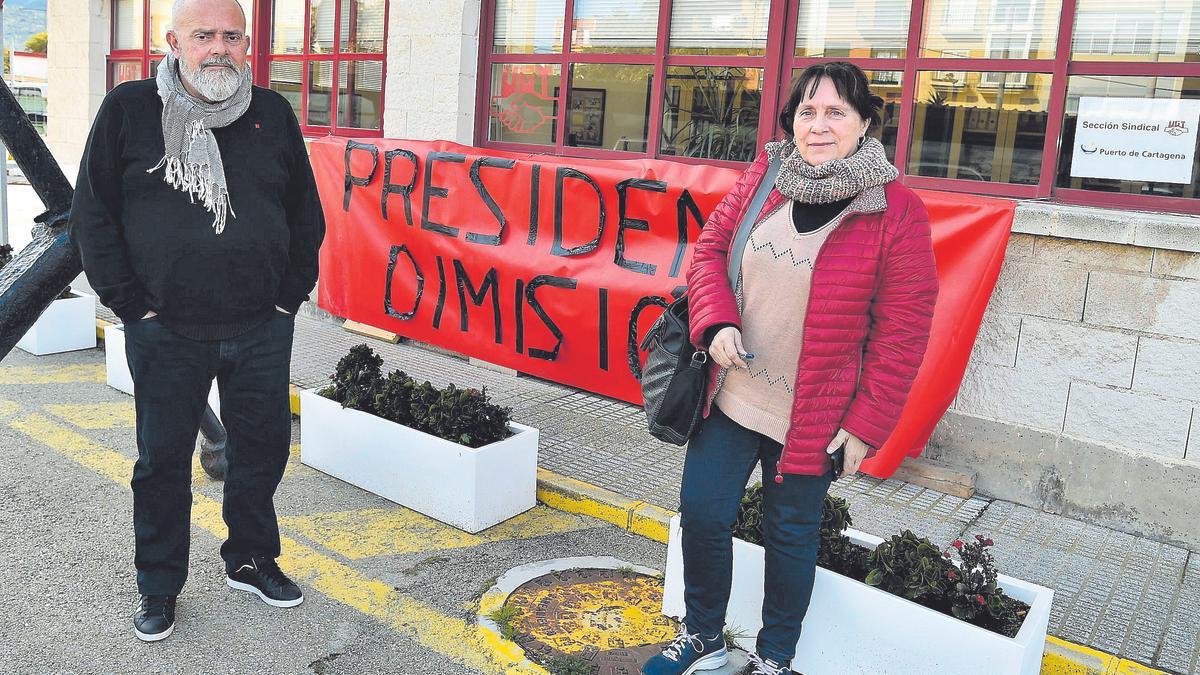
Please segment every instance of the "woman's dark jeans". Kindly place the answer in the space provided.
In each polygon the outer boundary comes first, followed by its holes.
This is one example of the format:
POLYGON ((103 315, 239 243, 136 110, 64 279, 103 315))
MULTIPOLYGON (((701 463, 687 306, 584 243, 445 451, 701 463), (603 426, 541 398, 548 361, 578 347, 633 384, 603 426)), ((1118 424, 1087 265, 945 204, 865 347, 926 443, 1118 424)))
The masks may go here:
POLYGON ((277 312, 272 319, 233 339, 200 342, 177 335, 155 318, 125 324, 126 354, 135 386, 136 427, 139 456, 133 471, 135 563, 139 593, 150 595, 178 595, 187 577, 190 536, 191 484, 192 457, 210 385, 215 376, 218 382, 222 421, 228 433, 226 456, 228 465, 224 488, 223 515, 230 534, 220 549, 229 570, 253 556, 277 557, 281 551, 273 496, 284 472, 290 449, 291 424, 289 398, 289 374, 295 317, 277 312))
POLYGON ((763 626, 757 637, 757 654, 780 663, 792 660, 813 589, 823 503, 832 478, 830 474, 822 476, 787 475, 781 484, 774 481, 782 446, 768 437, 740 426, 715 407, 687 449, 681 491, 681 519, 687 629, 709 638, 723 630, 732 581, 732 533, 743 491, 756 463, 761 463, 763 477, 763 525, 765 544, 765 596, 762 612, 763 626))

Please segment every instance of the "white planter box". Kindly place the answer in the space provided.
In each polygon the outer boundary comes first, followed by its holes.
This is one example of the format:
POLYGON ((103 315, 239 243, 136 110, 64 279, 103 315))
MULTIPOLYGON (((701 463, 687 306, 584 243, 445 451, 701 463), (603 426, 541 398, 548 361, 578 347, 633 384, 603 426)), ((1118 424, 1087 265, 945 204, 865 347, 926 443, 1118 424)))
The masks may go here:
POLYGON ((16 345, 24 351, 38 356, 63 352, 94 348, 96 344, 96 300, 94 296, 75 292, 74 297, 54 300, 16 345))
MULTIPOLYGON (((984 675, 993 673, 1037 675, 1040 671, 1054 590, 1002 575, 997 580, 1007 594, 1032 606, 1017 636, 1010 639, 819 567, 815 586, 792 668, 807 675, 959 673, 984 675)), ((735 538, 732 591, 727 614, 727 625, 750 637, 739 640, 741 647, 753 650, 755 637, 761 625, 761 606, 763 598, 764 548, 735 538)), ((679 516, 672 518, 662 612, 677 619, 685 614, 679 516)), ((847 535, 857 543, 873 549, 882 539, 856 530, 847 530, 847 535)))
POLYGON ((539 430, 510 422, 514 436, 474 450, 354 409, 344 409, 340 404, 309 391, 300 392, 301 409, 301 459, 302 463, 404 506, 471 533, 481 531, 536 506, 536 479, 539 430))
MULTIPOLYGON (((108 385, 131 396, 135 393, 132 377, 128 365, 125 347, 125 337, 122 325, 110 325, 105 327, 104 332, 106 371, 106 380, 108 385)), ((208 404, 220 418, 220 403, 217 384, 214 379, 209 391, 208 404)))

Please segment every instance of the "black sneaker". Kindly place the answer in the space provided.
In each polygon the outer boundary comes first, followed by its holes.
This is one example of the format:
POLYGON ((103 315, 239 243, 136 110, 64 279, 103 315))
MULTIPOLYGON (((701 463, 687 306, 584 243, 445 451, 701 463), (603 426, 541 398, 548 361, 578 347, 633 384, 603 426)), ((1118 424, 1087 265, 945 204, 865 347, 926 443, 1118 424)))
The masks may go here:
POLYGON ((249 592, 255 594, 268 604, 277 607, 293 607, 302 603, 303 597, 301 589, 283 573, 273 558, 258 557, 252 559, 227 575, 227 584, 232 588, 249 592))
POLYGON ((171 635, 174 629, 175 617, 176 596, 152 595, 141 595, 138 609, 133 618, 133 622, 136 636, 143 641, 150 642, 162 640, 171 635))

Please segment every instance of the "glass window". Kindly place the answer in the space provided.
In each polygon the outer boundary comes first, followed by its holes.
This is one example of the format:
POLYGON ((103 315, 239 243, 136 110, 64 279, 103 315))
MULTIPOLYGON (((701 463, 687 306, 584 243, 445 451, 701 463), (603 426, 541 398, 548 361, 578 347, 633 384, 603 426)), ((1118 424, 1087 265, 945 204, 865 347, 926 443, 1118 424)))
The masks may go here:
POLYGON ((658 28, 659 0, 576 0, 573 11, 572 51, 583 52, 628 53, 654 53, 656 44, 658 28))
POLYGON ((1122 60, 1170 62, 1200 61, 1200 4, 1193 0, 1147 0, 1143 2, 1129 2, 1125 0, 1079 0, 1072 42, 1072 59, 1093 61, 1122 60))
POLYGON ((494 53, 524 54, 541 53, 561 53, 565 10, 565 2, 561 0, 496 0, 493 46, 494 53))
MULTIPOLYGON (((143 30, 144 4, 143 0, 116 0, 114 6, 113 27, 114 25, 113 50, 140 50, 143 46, 143 30)), ((118 82, 114 81, 114 85, 118 82)))
POLYGON ((916 89, 908 174, 913 175, 969 180, 1035 185, 1039 182, 1047 122, 1051 76, 1037 73, 967 72, 938 72, 920 71, 916 89))
POLYGON ((670 52, 674 54, 731 55, 763 55, 766 50, 770 4, 770 0, 674 0, 672 4, 670 30, 670 52))
POLYGON ((334 51, 336 7, 335 0, 310 0, 310 54, 328 54, 334 51))
POLYGON ((575 64, 572 68, 572 79, 568 105, 566 145, 576 147, 590 147, 646 153, 649 127, 650 86, 653 74, 653 65, 575 64))
POLYGON ((385 14, 385 0, 342 0, 342 11, 340 31, 340 50, 344 53, 384 53, 385 14))
POLYGON ((310 61, 309 66, 308 103, 307 124, 313 126, 328 127, 331 123, 332 97, 332 76, 334 65, 333 61, 310 61))
POLYGON ((166 40, 166 34, 170 27, 173 1, 169 0, 150 0, 149 6, 150 14, 149 27, 150 53, 164 54, 169 51, 169 46, 166 40))
POLYGON ((491 92, 489 110, 489 140, 522 143, 549 145, 554 143, 555 119, 557 112, 557 99, 561 82, 561 67, 557 65, 521 64, 493 64, 491 76, 491 92))
POLYGON ((795 53, 796 57, 835 57, 852 58, 892 56, 903 58, 906 54, 911 9, 909 0, 865 0, 861 2, 846 0, 800 0, 795 53))
POLYGON ((142 65, 140 61, 118 61, 110 64, 111 80, 111 86, 114 87, 122 83, 135 80, 142 79, 142 65))
POLYGON ((381 112, 382 108, 383 74, 383 64, 379 61, 342 61, 339 66, 338 126, 359 129, 382 130, 381 112))
POLYGON ((272 9, 272 52, 276 54, 300 54, 304 52, 305 14, 305 0, 273 0, 272 9))
POLYGON ((756 153, 760 114, 763 70, 758 69, 716 66, 668 67, 665 81, 661 154, 744 162, 752 161, 756 153))
MULTIPOLYGON (((1197 150, 1198 142, 1193 140, 1191 146, 1193 157, 1189 181, 1115 179, 1086 177, 1093 170, 1073 170, 1081 98, 1095 99, 1152 99, 1164 103, 1157 111, 1137 110, 1135 106, 1123 103, 1115 107, 1125 110, 1129 122, 1153 124, 1165 122, 1159 146, 1154 151, 1179 151, 1177 138, 1192 133, 1200 122, 1194 108, 1187 110, 1172 110, 1171 100, 1200 100, 1200 82, 1195 78, 1073 76, 1069 78, 1065 114, 1063 119, 1057 180, 1057 187, 1168 197, 1200 197, 1200 154, 1197 150), (1166 127, 1173 121, 1178 121, 1174 128, 1179 132, 1171 132, 1166 127)), ((1120 162, 1133 174, 1146 169, 1145 158, 1120 162)), ((1115 134, 1113 149, 1128 150, 1133 138, 1126 140, 1115 134)), ((1081 147, 1082 151, 1090 154, 1111 148, 1081 147)), ((1153 141, 1160 133, 1151 132, 1153 141)), ((1119 120, 1120 114, 1111 116, 1119 120)))
POLYGON ((926 5, 923 33, 922 56, 936 58, 1035 59, 1050 59, 1054 57, 1061 12, 1061 0, 930 0, 926 5))
POLYGON ((303 75, 303 61, 273 61, 270 65, 270 88, 284 96, 291 106, 298 119, 302 119, 303 75))

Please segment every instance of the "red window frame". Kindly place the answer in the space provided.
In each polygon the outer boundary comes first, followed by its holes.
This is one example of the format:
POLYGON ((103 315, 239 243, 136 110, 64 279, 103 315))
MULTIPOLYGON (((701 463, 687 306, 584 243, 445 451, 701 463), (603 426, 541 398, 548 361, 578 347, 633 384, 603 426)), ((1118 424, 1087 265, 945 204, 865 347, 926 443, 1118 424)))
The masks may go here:
MULTIPOLYGON (((903 71, 895 160, 904 184, 920 188, 1087 205, 1200 214, 1200 198, 1150 196, 1056 187, 1061 137, 1069 79, 1072 75, 1200 77, 1200 62, 1072 61, 1070 57, 1078 0, 1063 0, 1054 58, 1039 59, 932 58, 921 55, 925 0, 912 0, 905 58, 848 58, 866 70, 903 71), (920 71, 979 71, 1044 73, 1052 76, 1041 170, 1036 186, 908 175, 907 168, 913 130, 917 78, 920 71)), ((794 56, 800 0, 771 0, 766 52, 760 56, 670 55, 668 38, 673 0, 660 0, 657 43, 653 54, 610 54, 570 51, 575 0, 561 0, 565 5, 561 54, 514 54, 492 53, 497 0, 482 1, 476 109, 475 142, 477 146, 592 158, 652 157, 693 164, 745 167, 745 163, 661 155, 661 134, 666 68, 673 66, 731 66, 764 69, 758 139, 759 146, 781 135, 776 114, 791 78, 791 69, 846 58, 794 56), (553 146, 491 141, 487 138, 492 65, 524 63, 561 66, 557 110, 567 110, 572 64, 600 63, 652 65, 654 70, 647 152, 643 153, 566 146, 566 124, 557 124, 553 146)))
MULTIPOLYGON (((336 24, 334 32, 335 48, 334 53, 321 55, 309 55, 311 22, 305 21, 305 55, 277 55, 271 53, 274 0, 253 0, 253 24, 248 62, 253 69, 255 85, 270 89, 270 62, 275 61, 297 61, 302 63, 302 111, 299 119, 304 136, 312 137, 334 134, 342 134, 360 137, 382 137, 387 68, 387 19, 390 8, 390 0, 384 0, 384 52, 361 54, 340 54, 340 19, 343 0, 335 0, 334 15, 336 24), (381 63, 381 92, 379 114, 381 128, 377 130, 342 127, 337 124, 338 104, 338 71, 341 63, 350 61, 375 61, 381 63), (305 124, 307 113, 309 66, 310 61, 325 61, 333 63, 330 126, 310 126, 305 124)), ((141 0, 143 7, 141 33, 143 46, 139 49, 110 49, 106 62, 106 85, 109 90, 113 87, 112 67, 114 63, 138 63, 141 68, 141 78, 150 77, 150 63, 160 61, 163 55, 151 52, 150 27, 150 0, 141 0)), ((110 45, 115 44, 118 24, 117 0, 111 0, 110 45)), ((304 0, 304 17, 310 16, 311 0, 304 0)))
MULTIPOLYGON (((334 51, 328 54, 311 54, 311 21, 307 20, 311 15, 311 0, 304 0, 304 11, 305 21, 303 54, 271 54, 271 30, 261 31, 264 57, 262 66, 256 75, 256 80, 262 78, 262 86, 270 88, 270 64, 277 62, 292 62, 302 64, 301 99, 302 103, 299 119, 302 132, 309 137, 332 135, 378 138, 383 136, 387 67, 388 18, 390 10, 390 0, 384 0, 384 51, 377 53, 341 53, 341 15, 343 2, 348 0, 334 0, 334 51), (379 62, 381 66, 381 93, 378 114, 380 122, 380 129, 365 129, 354 127, 344 127, 338 124, 340 99, 339 88, 339 74, 343 63, 356 62, 379 62), (330 124, 322 126, 308 125, 309 86, 311 74, 310 64, 316 62, 333 63, 331 77, 330 124)), ((273 28, 272 12, 274 0, 257 0, 262 7, 258 14, 264 21, 263 25, 273 28)))

